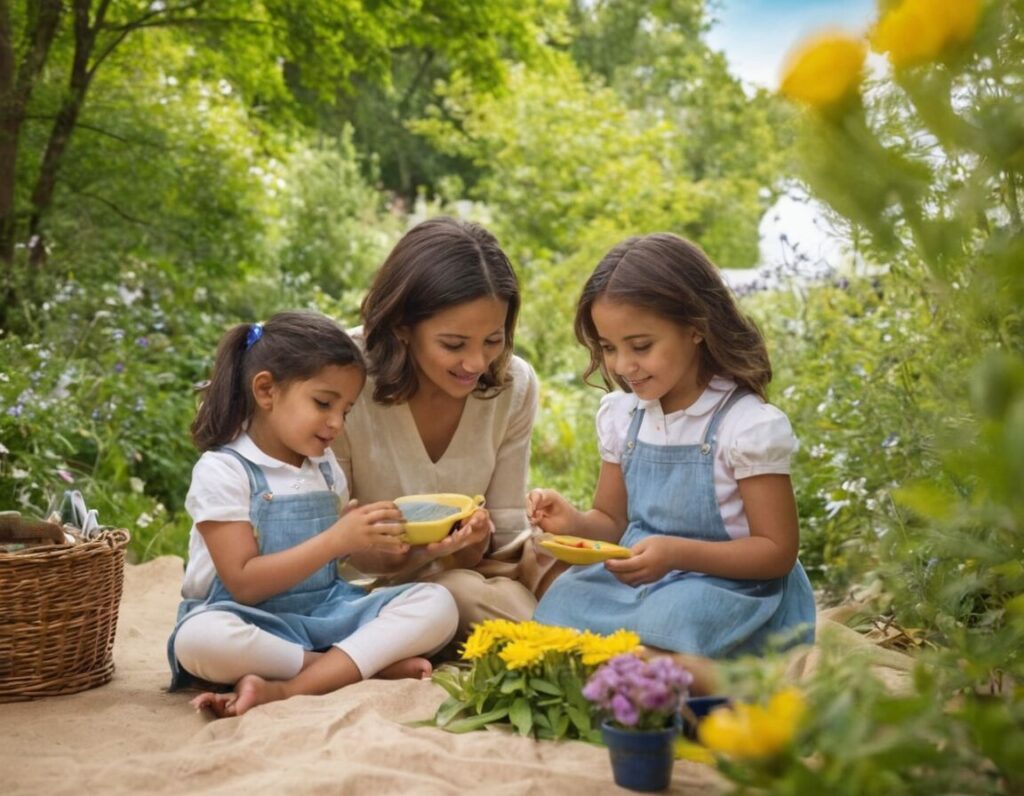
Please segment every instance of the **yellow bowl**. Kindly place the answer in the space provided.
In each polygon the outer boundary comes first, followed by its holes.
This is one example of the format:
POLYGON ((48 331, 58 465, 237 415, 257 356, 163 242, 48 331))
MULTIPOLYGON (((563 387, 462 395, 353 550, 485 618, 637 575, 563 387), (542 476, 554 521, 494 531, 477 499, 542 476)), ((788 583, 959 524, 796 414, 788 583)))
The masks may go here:
POLYGON ((587 565, 597 563, 609 559, 620 559, 632 557, 632 553, 630 549, 608 542, 592 540, 570 535, 546 535, 537 543, 556 558, 573 565, 587 565))
POLYGON ((486 502, 481 494, 471 497, 460 494, 441 493, 403 496, 394 501, 400 508, 402 503, 432 503, 457 508, 456 512, 436 520, 405 522, 403 540, 412 545, 423 545, 439 541, 449 534, 454 524, 469 517, 486 502))

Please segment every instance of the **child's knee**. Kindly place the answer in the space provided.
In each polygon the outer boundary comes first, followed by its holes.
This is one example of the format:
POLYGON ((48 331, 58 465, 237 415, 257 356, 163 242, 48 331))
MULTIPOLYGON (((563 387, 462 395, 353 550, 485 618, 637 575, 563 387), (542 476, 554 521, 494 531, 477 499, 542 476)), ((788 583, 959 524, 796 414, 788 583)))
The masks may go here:
POLYGON ((200 676, 211 660, 219 658, 221 650, 220 634, 217 632, 220 624, 217 618, 206 613, 192 617, 184 622, 178 630, 174 640, 174 654, 183 668, 194 675, 200 676))
POLYGON ((438 645, 446 644, 454 637, 459 625, 459 608, 453 595, 443 586, 436 584, 421 584, 429 590, 431 603, 432 614, 437 617, 438 645))

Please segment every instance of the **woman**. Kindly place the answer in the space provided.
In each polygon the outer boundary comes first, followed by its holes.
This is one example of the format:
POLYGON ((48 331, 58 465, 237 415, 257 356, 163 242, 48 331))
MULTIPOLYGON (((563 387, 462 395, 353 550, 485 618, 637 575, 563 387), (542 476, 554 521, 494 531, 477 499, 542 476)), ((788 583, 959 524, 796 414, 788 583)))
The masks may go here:
POLYGON ((519 285, 508 259, 493 236, 478 225, 440 216, 417 225, 399 241, 377 274, 361 308, 363 327, 352 334, 363 345, 368 363, 368 385, 348 418, 345 434, 336 441, 335 450, 351 486, 351 495, 361 503, 389 500, 405 495, 448 492, 486 496, 486 505, 443 541, 401 555, 377 553, 353 557, 351 562, 360 572, 386 573, 383 583, 428 580, 444 585, 455 596, 461 618, 456 640, 463 639, 472 623, 489 618, 529 620, 537 603, 535 594, 545 586, 553 561, 546 557, 538 561, 529 539, 525 500, 529 463, 529 443, 538 401, 538 381, 528 363, 513 354, 513 337, 520 304, 519 285))

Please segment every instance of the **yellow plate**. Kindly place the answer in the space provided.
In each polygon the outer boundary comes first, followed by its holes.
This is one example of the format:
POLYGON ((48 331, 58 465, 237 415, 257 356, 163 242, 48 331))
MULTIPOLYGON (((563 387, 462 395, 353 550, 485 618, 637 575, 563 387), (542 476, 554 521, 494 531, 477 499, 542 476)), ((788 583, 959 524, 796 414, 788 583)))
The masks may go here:
POLYGON ((614 558, 619 559, 632 557, 632 553, 629 549, 609 542, 597 541, 569 535, 546 535, 537 543, 558 559, 574 565, 587 565, 614 558))
POLYGON ((439 541, 449 534, 455 522, 468 518, 478 508, 484 506, 485 498, 480 495, 471 497, 460 494, 441 493, 439 494, 424 494, 403 496, 393 501, 400 507, 402 503, 414 502, 433 503, 458 508, 457 512, 436 520, 405 522, 403 540, 412 545, 423 545, 439 541))

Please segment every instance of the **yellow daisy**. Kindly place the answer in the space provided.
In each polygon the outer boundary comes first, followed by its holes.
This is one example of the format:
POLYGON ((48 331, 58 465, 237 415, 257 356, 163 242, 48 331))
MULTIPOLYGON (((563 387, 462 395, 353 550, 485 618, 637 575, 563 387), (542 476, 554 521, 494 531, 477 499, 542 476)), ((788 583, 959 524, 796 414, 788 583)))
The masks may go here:
POLYGON ((852 94, 858 87, 862 79, 867 47, 863 40, 846 34, 833 32, 820 35, 799 45, 787 58, 779 91, 785 96, 813 107, 824 108, 834 105, 852 94))

